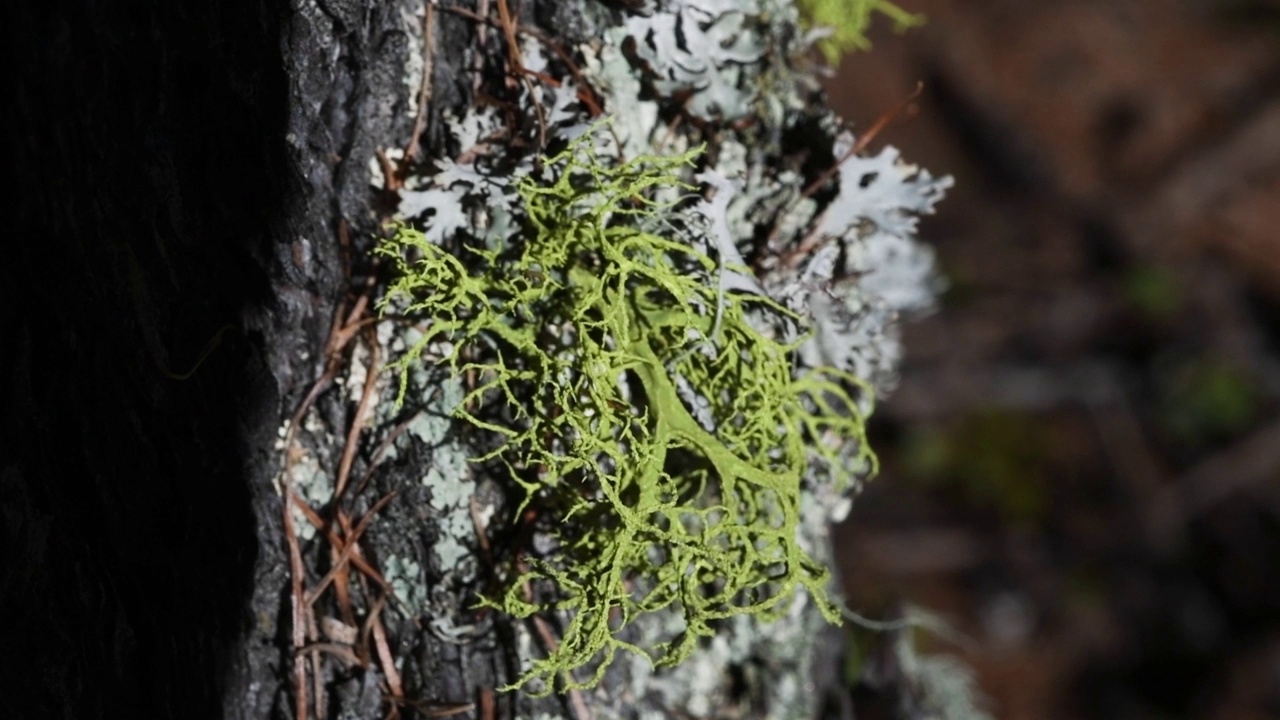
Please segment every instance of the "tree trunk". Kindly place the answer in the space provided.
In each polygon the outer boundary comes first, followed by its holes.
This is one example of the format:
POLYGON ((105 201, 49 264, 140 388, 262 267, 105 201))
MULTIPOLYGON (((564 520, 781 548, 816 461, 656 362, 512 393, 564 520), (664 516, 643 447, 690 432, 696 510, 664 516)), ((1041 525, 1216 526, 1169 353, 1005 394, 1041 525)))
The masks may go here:
MULTIPOLYGON (((456 708, 466 717, 571 717, 582 712, 572 697, 491 692, 513 680, 533 629, 488 614, 469 627, 469 602, 453 574, 464 561, 483 574, 484 558, 445 555, 441 542, 473 554, 476 531, 420 479, 445 451, 411 443, 380 454, 378 446, 405 416, 359 415, 380 431, 354 435, 356 453, 343 459, 363 388, 353 369, 371 364, 360 334, 338 348, 330 343, 352 318, 373 317, 356 299, 367 293, 372 242, 391 207, 370 166, 377 153, 410 145, 424 60, 422 0, 218 1, 68 6, 7 3, 9 65, 21 69, 8 107, 22 130, 9 139, 19 187, 3 289, 6 320, 0 375, 7 390, 0 488, 4 514, 0 717, 293 718, 301 691, 320 718, 437 717, 456 708), (338 557, 336 548, 368 514, 359 554, 397 591, 389 596, 370 573, 354 572, 322 594, 310 619, 292 583, 313 591, 338 557), (295 513, 299 567, 292 567, 281 484, 301 494, 335 538, 295 513), (306 469, 324 477, 318 489, 294 487, 306 469), (281 432, 304 404, 308 409, 287 444, 281 432), (349 477, 346 494, 331 502, 338 476, 349 477), (391 680, 385 657, 393 657, 400 688, 391 680)), ((481 30, 471 19, 438 10, 421 158, 443 156, 444 113, 478 101, 465 59, 481 30)), ((592 31, 578 16, 621 19, 620 10, 594 2, 523 1, 517 19, 573 48, 592 31)), ((738 670, 739 697, 753 697, 756 683, 810 681, 763 665, 738 670)), ((636 698, 632 712, 645 717, 677 716, 686 710, 636 698)), ((603 688, 625 706, 628 678, 612 674, 603 688)), ((487 54, 502 58, 497 28, 488 28, 487 54)), ((603 717, 610 705, 595 695, 581 701, 603 717)), ((697 678, 676 674, 667 683, 693 683, 697 678)))

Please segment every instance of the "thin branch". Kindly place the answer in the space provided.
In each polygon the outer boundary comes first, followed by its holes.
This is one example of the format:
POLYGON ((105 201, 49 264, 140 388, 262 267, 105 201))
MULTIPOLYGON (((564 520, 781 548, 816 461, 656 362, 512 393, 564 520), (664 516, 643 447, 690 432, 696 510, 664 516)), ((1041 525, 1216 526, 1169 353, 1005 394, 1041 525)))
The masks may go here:
POLYGON ((434 24, 434 15, 435 5, 429 1, 425 5, 423 27, 423 51, 422 56, 423 68, 419 91, 417 112, 411 138, 404 151, 405 162, 415 162, 420 148, 420 138, 425 129, 428 105, 432 96, 432 78, 434 66, 435 41, 434 24))
POLYGON ((370 355, 362 394, 349 429, 340 463, 331 505, 336 508, 340 501, 348 481, 366 416, 376 395, 376 384, 379 370, 378 345, 375 338, 369 342, 370 355))

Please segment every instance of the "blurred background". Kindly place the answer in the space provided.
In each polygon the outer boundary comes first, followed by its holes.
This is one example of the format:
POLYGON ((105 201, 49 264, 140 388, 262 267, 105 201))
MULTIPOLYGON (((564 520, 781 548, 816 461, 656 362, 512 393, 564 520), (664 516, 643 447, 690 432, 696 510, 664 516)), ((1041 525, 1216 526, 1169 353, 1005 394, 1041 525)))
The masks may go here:
POLYGON ((871 52, 851 55, 827 85, 837 110, 860 132, 925 83, 912 111, 882 132, 870 149, 891 144, 935 174, 954 174, 957 185, 921 229, 949 283, 936 314, 905 325, 906 358, 898 391, 878 408, 872 433, 884 470, 859 499, 838 540, 850 606, 872 617, 892 616, 910 603, 938 613, 968 639, 956 644, 930 633, 914 633, 921 651, 954 654, 974 668, 987 707, 996 718, 1203 718, 1239 720, 1280 717, 1280 3, 1275 0, 902 0, 903 7, 928 15, 928 25, 897 37, 881 22, 871 52))

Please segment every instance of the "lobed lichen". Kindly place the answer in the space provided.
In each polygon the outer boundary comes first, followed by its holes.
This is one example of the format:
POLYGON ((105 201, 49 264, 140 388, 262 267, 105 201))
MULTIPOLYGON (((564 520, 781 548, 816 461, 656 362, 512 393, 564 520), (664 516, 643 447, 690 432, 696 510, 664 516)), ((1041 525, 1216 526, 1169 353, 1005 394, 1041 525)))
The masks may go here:
POLYGON ((782 330, 802 325, 792 311, 761 293, 719 283, 726 260, 698 249, 716 245, 652 233, 690 188, 681 181, 700 150, 671 157, 644 156, 620 164, 597 156, 593 146, 598 133, 588 132, 517 184, 526 220, 524 236, 510 247, 498 241, 454 255, 406 226, 378 250, 393 259, 399 272, 382 305, 401 300, 406 312, 431 318, 429 330, 392 366, 400 371, 402 400, 409 370, 433 341, 448 340, 454 349, 447 359, 455 373, 475 375, 476 383, 455 410, 455 416, 502 439, 497 448, 475 460, 503 462, 526 495, 516 518, 528 507, 552 522, 556 539, 549 552, 515 557, 505 592, 484 602, 520 619, 544 612, 567 616, 559 641, 512 686, 539 681, 534 693, 596 685, 619 649, 645 657, 660 667, 680 663, 722 620, 746 614, 768 620, 786 613, 796 592, 807 591, 830 622, 839 623, 839 613, 825 595, 830 573, 804 549, 797 536, 802 478, 811 459, 849 468, 841 454, 856 446, 858 467, 875 467, 862 433, 871 388, 858 377, 835 368, 801 369, 795 357, 804 336, 782 330), (624 640, 624 634, 638 616, 674 611, 684 629, 651 649, 624 640))

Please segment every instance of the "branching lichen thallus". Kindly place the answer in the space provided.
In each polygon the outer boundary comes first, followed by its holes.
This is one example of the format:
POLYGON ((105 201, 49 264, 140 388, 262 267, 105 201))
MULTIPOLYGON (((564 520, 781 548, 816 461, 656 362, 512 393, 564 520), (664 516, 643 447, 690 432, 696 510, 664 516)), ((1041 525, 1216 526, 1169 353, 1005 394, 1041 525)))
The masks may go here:
POLYGON ((595 686, 620 649, 665 666, 679 664, 726 618, 747 613, 767 620, 786 612, 801 587, 834 624, 840 617, 826 596, 829 573, 798 542, 802 478, 807 461, 835 462, 842 443, 858 443, 864 466, 873 464, 855 397, 870 398, 867 384, 836 369, 795 370, 796 341, 781 342, 767 328, 799 321, 791 312, 763 295, 715 287, 716 262, 685 239, 665 237, 640 229, 658 213, 693 212, 677 202, 658 202, 655 194, 685 188, 680 175, 692 167, 701 151, 615 163, 595 151, 591 132, 543 165, 551 181, 531 174, 518 180, 525 229, 519 241, 504 250, 495 241, 467 249, 467 263, 404 226, 378 249, 397 263, 398 273, 382 306, 401 304, 405 312, 431 319, 425 334, 397 362, 402 400, 410 368, 434 342, 452 343, 447 359, 455 373, 473 372, 480 380, 454 412, 464 422, 500 437, 499 448, 476 460, 501 460, 524 491, 521 509, 532 503, 553 519, 554 549, 511 569, 506 592, 483 602, 517 618, 556 612, 563 623, 560 642, 513 684, 539 693, 595 686), (674 632, 651 647, 639 647, 628 627, 652 612, 665 614, 674 632), (528 583, 544 589, 530 597, 524 591, 528 583))

